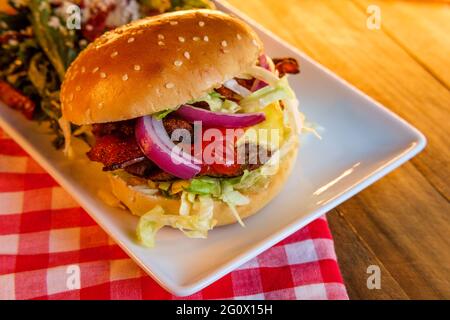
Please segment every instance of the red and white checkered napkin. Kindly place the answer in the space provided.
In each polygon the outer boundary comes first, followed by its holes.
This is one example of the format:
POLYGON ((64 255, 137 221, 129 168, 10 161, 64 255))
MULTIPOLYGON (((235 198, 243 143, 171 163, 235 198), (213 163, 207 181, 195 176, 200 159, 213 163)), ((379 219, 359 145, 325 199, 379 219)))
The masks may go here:
MULTIPOLYGON (((140 269, 72 199, 68 194, 13 141, 0 128, 0 299, 172 299, 177 298, 163 289, 140 269), (80 272, 80 289, 73 289, 72 277, 76 271, 80 272)), ((347 293, 340 274, 334 250, 333 242, 326 220, 322 217, 200 292, 188 298, 199 299, 228 299, 232 298, 277 299, 347 299, 347 293)))

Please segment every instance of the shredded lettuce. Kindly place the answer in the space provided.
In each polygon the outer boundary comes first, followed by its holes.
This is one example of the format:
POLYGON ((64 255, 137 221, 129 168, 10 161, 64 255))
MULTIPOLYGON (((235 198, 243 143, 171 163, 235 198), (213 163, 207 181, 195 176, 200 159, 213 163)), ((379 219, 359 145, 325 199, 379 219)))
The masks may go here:
POLYGON ((236 113, 237 111, 241 110, 241 108, 238 104, 233 101, 225 99, 222 95, 217 92, 213 91, 199 99, 188 102, 191 104, 197 102, 204 102, 208 103, 210 110, 214 112, 232 113, 236 113))
POLYGON ((211 195, 216 197, 220 195, 221 193, 221 187, 219 179, 217 179, 210 177, 200 177, 192 180, 189 186, 186 190, 191 193, 193 194, 200 195, 211 195))
POLYGON ((182 194, 182 204, 179 210, 187 210, 181 214, 167 214, 161 206, 156 206, 140 218, 136 231, 138 240, 146 247, 154 247, 156 234, 162 227, 167 226, 178 229, 191 238, 206 238, 209 230, 213 228, 217 222, 213 217, 214 202, 210 196, 200 196, 191 203, 187 194, 182 194))
POLYGON ((235 113, 241 110, 241 106, 235 102, 230 100, 225 100, 222 105, 221 109, 218 111, 225 113, 235 113))
POLYGON ((245 226, 239 214, 236 209, 236 206, 241 206, 249 204, 250 202, 249 198, 244 196, 238 191, 234 190, 231 182, 226 180, 222 182, 222 194, 220 199, 228 205, 232 212, 234 216, 241 226, 245 226))
POLYGON ((273 86, 267 86, 257 91, 246 97, 240 101, 240 106, 247 112, 253 112, 265 107, 270 104, 277 101, 288 99, 294 99, 295 95, 290 87, 286 76, 277 81, 277 83, 273 86))
POLYGON ((207 94, 199 99, 190 101, 189 104, 191 103, 200 102, 204 101, 204 102, 208 103, 209 107, 211 111, 219 111, 222 107, 222 96, 218 93, 214 91, 208 94, 207 94))
POLYGON ((161 111, 153 114, 153 116, 159 120, 161 120, 167 116, 169 114, 175 110, 172 109, 168 109, 161 111))
MULTIPOLYGON (((188 195, 190 194, 187 192, 183 192, 181 196, 180 206, 179 210, 179 214, 183 216, 188 216, 192 208, 192 202, 194 201, 190 201, 188 195)), ((195 196, 194 199, 192 200, 195 200, 195 196)))
POLYGON ((171 182, 161 182, 158 184, 158 188, 161 190, 165 191, 169 191, 169 190, 171 186, 171 182))

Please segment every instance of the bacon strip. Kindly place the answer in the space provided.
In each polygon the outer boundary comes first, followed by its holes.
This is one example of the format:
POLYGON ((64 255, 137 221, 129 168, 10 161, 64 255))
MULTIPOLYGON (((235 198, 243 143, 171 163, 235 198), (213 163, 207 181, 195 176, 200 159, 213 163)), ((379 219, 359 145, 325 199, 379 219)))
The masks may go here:
POLYGON ((144 155, 140 149, 134 137, 127 137, 123 138, 113 135, 107 135, 109 136, 97 137, 95 145, 92 148, 87 154, 88 158, 92 161, 101 162, 107 167, 111 167, 116 166, 137 158, 144 157, 144 155))
POLYGON ((112 171, 120 169, 123 169, 134 165, 138 163, 140 163, 146 160, 145 156, 141 157, 139 157, 134 159, 128 160, 124 162, 120 163, 116 163, 109 166, 105 166, 103 169, 103 171, 112 171))
POLYGON ((215 89, 215 91, 227 99, 235 102, 239 102, 242 98, 242 97, 233 91, 229 89, 224 86, 220 86, 222 87, 215 89))
POLYGON ((245 79, 235 78, 239 85, 249 90, 251 90, 253 87, 254 83, 256 79, 245 79))
POLYGON ((276 69, 279 73, 279 77, 283 77, 286 74, 296 74, 300 73, 300 70, 299 65, 296 59, 292 58, 274 58, 273 61, 274 64, 276 69))
POLYGON ((27 118, 31 120, 33 116, 35 109, 35 104, 32 100, 25 96, 20 92, 4 81, 0 81, 0 100, 4 102, 7 105, 14 109, 20 110, 25 116, 27 118))

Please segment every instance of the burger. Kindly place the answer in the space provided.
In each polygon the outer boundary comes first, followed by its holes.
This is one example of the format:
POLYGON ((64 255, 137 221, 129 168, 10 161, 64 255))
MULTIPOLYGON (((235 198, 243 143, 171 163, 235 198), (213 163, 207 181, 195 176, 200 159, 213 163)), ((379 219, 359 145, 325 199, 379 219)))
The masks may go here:
POLYGON ((290 58, 271 59, 265 53, 261 40, 249 26, 239 19, 216 10, 188 10, 164 14, 136 21, 106 33, 90 44, 69 67, 61 88, 62 118, 60 122, 66 133, 66 151, 70 150, 70 125, 80 126, 92 136, 87 156, 90 161, 101 163, 109 176, 111 194, 119 205, 140 217, 137 229, 137 238, 146 246, 154 246, 156 232, 164 226, 178 229, 191 238, 205 238, 212 228, 237 222, 244 226, 243 220, 254 214, 269 203, 281 190, 290 173, 296 159, 303 119, 298 110, 298 102, 287 80, 287 74, 299 73, 298 62, 290 58))

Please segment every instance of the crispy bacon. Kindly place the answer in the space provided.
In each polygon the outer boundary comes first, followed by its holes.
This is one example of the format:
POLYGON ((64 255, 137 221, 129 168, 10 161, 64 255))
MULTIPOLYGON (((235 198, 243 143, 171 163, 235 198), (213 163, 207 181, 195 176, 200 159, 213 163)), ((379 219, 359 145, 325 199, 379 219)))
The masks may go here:
POLYGON ((227 99, 235 102, 239 102, 242 98, 242 97, 233 91, 223 86, 222 87, 215 89, 215 91, 227 99))
POLYGON ((20 92, 4 81, 0 81, 0 100, 4 102, 7 105, 14 109, 20 110, 24 114, 26 118, 31 119, 33 118, 35 108, 35 104, 32 100, 25 96, 20 92))
POLYGON ((112 171, 116 170, 123 169, 130 167, 134 165, 142 162, 146 160, 145 156, 141 156, 143 157, 139 157, 120 163, 116 163, 109 166, 105 166, 103 169, 103 171, 112 171))
POLYGON ((137 143, 134 137, 124 137, 124 138, 114 135, 106 135, 108 136, 97 137, 95 145, 92 148, 87 154, 88 158, 92 161, 101 162, 107 167, 116 166, 131 160, 142 157, 144 156, 137 143))
MULTIPOLYGON (((96 143, 87 154, 90 160, 103 163, 104 166, 103 171, 114 171, 112 170, 131 168, 128 170, 138 169, 137 172, 142 171, 142 162, 146 159, 135 140, 134 133, 135 120, 128 120, 123 121, 100 124, 94 124, 92 129, 96 139, 96 143)), ((193 135, 193 128, 191 124, 184 120, 170 116, 168 116, 163 121, 166 130, 170 136, 175 129, 186 129, 193 135)), ((156 167, 151 162, 151 168, 156 167)))
MULTIPOLYGON (((224 177, 234 177, 241 176, 244 172, 246 170, 252 171, 257 169, 263 165, 269 159, 271 154, 270 150, 267 150, 260 146, 252 148, 247 144, 239 146, 245 148, 245 158, 243 164, 237 163, 237 157, 238 147, 235 148, 235 163, 229 164, 203 164, 199 176, 224 177)), ((124 168, 129 173, 139 177, 149 179, 153 181, 168 181, 177 179, 176 177, 162 170, 149 160, 148 159, 135 163, 124 168)))
POLYGON ((152 162, 149 159, 144 161, 140 162, 126 168, 125 169, 127 172, 136 176, 152 180, 153 181, 166 181, 175 180, 176 177, 164 171, 158 167, 152 162))
POLYGON ((135 121, 133 120, 124 120, 126 121, 110 122, 111 123, 94 124, 92 127, 92 131, 95 136, 98 137, 109 135, 125 136, 128 137, 134 135, 134 131, 135 121))
POLYGON ((239 85, 249 90, 251 90, 253 87, 255 80, 256 79, 245 79, 235 78, 239 85))
POLYGON ((278 70, 280 78, 281 77, 282 77, 286 74, 297 74, 300 72, 299 65, 296 59, 292 58, 274 58, 273 60, 276 70, 278 70))
MULTIPOLYGON (((103 171, 111 171, 122 169, 133 175, 155 181, 169 181, 177 178, 172 175, 165 172, 157 166, 142 153, 134 137, 134 120, 111 123, 94 125, 93 132, 96 137, 96 143, 87 154, 90 160, 100 162, 104 164, 103 171)), ((245 159, 243 164, 233 163, 235 164, 204 164, 199 175, 203 176, 226 177, 234 177, 242 175, 245 170, 255 170, 267 161, 263 155, 265 150, 260 146, 252 149, 245 145, 245 159)), ((178 118, 168 117, 162 120, 169 136, 174 129, 182 128, 192 132, 192 125, 186 121, 178 118)), ((235 151, 235 160, 237 160, 238 150, 236 146, 235 151)))
POLYGON ((210 110, 210 108, 209 104, 205 101, 197 101, 199 102, 195 102, 191 104, 192 106, 203 109, 210 110))

